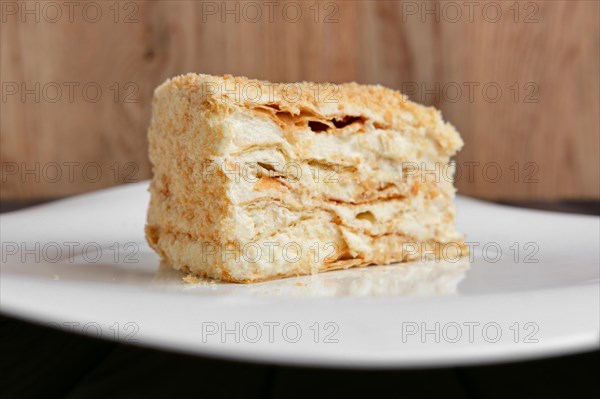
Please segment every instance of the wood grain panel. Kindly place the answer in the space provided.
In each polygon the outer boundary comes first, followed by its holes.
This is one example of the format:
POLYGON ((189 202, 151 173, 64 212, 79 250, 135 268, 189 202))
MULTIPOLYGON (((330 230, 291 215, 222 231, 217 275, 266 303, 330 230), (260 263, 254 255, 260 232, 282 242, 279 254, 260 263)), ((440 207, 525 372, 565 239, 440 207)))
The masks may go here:
POLYGON ((473 2, 469 9, 464 2, 394 1, 276 2, 270 20, 266 3, 174 1, 134 2, 77 2, 71 20, 64 2, 3 2, 0 44, 2 95, 0 117, 2 177, 1 199, 65 196, 151 176, 146 153, 146 134, 153 88, 170 76, 191 71, 218 74, 230 73, 277 81, 314 81, 378 83, 402 90, 415 100, 438 107, 463 135, 466 146, 456 159, 461 172, 457 183, 461 193, 491 199, 600 199, 600 62, 599 2, 593 1, 520 1, 473 2), (59 19, 49 3, 59 4, 63 15, 59 19), (294 22, 294 9, 300 8, 303 15, 294 22), (95 101, 94 89, 100 87, 103 94, 95 101), (62 96, 56 101, 56 85, 62 88, 62 96), (257 5, 262 14, 259 18, 252 8, 257 5), (103 13, 94 23, 96 8, 103 13), (69 98, 69 87, 73 88, 73 98, 69 98))

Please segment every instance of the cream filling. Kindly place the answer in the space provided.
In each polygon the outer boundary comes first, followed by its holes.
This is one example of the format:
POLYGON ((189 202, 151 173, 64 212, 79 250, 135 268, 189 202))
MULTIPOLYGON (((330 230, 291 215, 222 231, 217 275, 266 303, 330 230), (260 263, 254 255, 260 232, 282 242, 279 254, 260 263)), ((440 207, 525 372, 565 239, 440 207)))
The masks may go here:
POLYGON ((432 162, 447 161, 447 157, 441 156, 432 142, 426 136, 426 129, 409 127, 401 132, 377 128, 374 123, 361 119, 337 129, 334 134, 325 130, 317 131, 312 129, 332 129, 331 125, 309 128, 303 120, 282 126, 269 118, 257 118, 253 112, 237 112, 226 120, 229 140, 225 143, 224 156, 212 159, 219 172, 229 180, 227 192, 233 209, 230 221, 239 243, 260 242, 267 239, 275 239, 283 245, 288 240, 319 242, 320 228, 337 232, 320 238, 343 242, 342 246, 353 256, 369 256, 373 238, 385 234, 411 237, 419 241, 436 240, 444 243, 461 239, 454 229, 454 189, 451 182, 432 174, 420 175, 415 168, 425 163, 430 171, 432 162), (308 224, 316 228, 299 228, 308 224))

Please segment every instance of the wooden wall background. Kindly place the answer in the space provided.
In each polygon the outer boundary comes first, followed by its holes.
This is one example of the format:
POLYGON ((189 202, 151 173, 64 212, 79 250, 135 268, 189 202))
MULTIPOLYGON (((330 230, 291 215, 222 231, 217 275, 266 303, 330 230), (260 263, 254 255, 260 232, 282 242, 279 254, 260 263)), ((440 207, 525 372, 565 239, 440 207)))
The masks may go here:
POLYGON ((414 100, 438 106, 463 135, 466 145, 456 160, 464 172, 458 182, 460 193, 491 199, 600 199, 600 154, 600 61, 599 2, 593 1, 516 1, 476 2, 471 10, 461 1, 357 1, 291 2, 277 1, 270 21, 266 3, 257 0, 249 9, 245 2, 150 1, 146 2, 79 1, 71 11, 63 2, 2 2, 0 78, 2 82, 1 123, 2 199, 53 197, 89 191, 116 184, 148 178, 151 172, 146 155, 146 130, 150 115, 152 89, 170 76, 191 71, 218 74, 230 73, 277 81, 316 81, 378 83, 408 92, 414 100), (302 16, 294 23, 296 6, 302 10, 302 16), (503 93, 494 103, 497 86, 503 93), (101 87, 102 95, 95 101, 97 87, 101 87), (60 4, 61 16, 57 11, 50 3, 60 4), (61 86, 61 97, 57 100, 56 86, 61 86), (235 14, 221 14, 225 6, 235 14), (257 19, 256 4, 263 15, 257 19), (503 176, 495 176, 499 167, 503 176))

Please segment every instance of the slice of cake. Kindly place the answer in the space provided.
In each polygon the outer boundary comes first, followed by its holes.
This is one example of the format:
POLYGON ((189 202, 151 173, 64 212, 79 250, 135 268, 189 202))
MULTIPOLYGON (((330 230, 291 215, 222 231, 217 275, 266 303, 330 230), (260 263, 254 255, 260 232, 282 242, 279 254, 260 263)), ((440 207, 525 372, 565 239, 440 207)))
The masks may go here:
POLYGON ((467 252, 462 236, 455 231, 451 158, 463 144, 458 132, 443 120, 437 110, 410 102, 399 92, 383 87, 351 83, 338 85, 305 83, 280 84, 234 77, 188 74, 169 80, 155 90, 149 137, 149 154, 154 174, 150 187, 151 198, 146 229, 147 240, 167 264, 176 269, 202 276, 233 282, 252 282, 354 267, 435 258, 458 259, 467 252))

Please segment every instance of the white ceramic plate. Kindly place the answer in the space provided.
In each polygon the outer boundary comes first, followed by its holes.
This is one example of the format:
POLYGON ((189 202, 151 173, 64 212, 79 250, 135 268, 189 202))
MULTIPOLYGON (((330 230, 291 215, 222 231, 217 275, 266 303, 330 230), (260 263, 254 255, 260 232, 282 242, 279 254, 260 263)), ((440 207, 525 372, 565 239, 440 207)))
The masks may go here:
POLYGON ((465 198, 458 198, 458 223, 471 245, 473 261, 413 263, 335 272, 251 285, 184 283, 181 274, 159 266, 159 259, 144 242, 143 229, 148 196, 145 182, 111 189, 1 216, 2 261, 1 266, 1 309, 3 313, 89 335, 190 353, 260 362, 345 367, 406 367, 460 365, 525 359, 595 349, 599 344, 599 290, 600 223, 597 217, 567 215, 505 207, 465 198))

